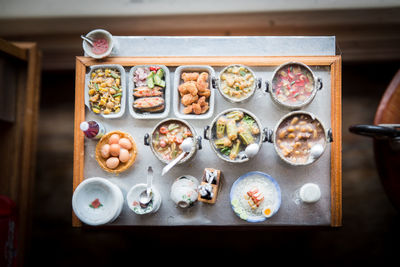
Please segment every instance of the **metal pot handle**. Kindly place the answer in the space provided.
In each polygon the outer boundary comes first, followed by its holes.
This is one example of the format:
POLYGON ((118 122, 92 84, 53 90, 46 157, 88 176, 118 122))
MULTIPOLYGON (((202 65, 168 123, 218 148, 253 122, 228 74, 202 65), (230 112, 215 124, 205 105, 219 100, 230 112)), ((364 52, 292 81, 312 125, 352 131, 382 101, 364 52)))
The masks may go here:
POLYGON ((263 142, 268 142, 273 143, 273 137, 272 139, 273 134, 273 131, 271 129, 265 128, 261 131, 263 131, 263 135, 262 142, 265 143, 263 142))
POLYGON ((210 127, 209 125, 208 125, 204 127, 203 136, 203 137, 205 140, 209 140, 209 136, 207 134, 210 127))
POLYGON ((218 89, 218 78, 214 77, 211 77, 211 80, 212 88, 217 89, 218 89))
POLYGON ((144 145, 149 146, 150 145, 149 141, 149 137, 150 137, 148 133, 147 132, 144 136, 144 145))
POLYGON ((270 88, 270 84, 267 80, 265 83, 265 90, 263 90, 267 93, 269 93, 270 88))
POLYGON ((202 150, 202 137, 201 136, 197 136, 196 139, 197 144, 198 148, 198 150, 202 150))
POLYGON ((353 125, 349 127, 349 131, 356 134, 370 137, 385 138, 392 138, 399 137, 400 135, 400 131, 390 127, 381 126, 373 125, 353 125))
POLYGON ((257 78, 256 89, 261 89, 262 87, 262 78, 257 78))
POLYGON ((321 78, 317 77, 317 90, 321 90, 323 87, 323 83, 321 78))
POLYGON ((333 135, 331 127, 327 132, 326 137, 327 135, 327 141, 328 143, 332 143, 333 141, 333 135))

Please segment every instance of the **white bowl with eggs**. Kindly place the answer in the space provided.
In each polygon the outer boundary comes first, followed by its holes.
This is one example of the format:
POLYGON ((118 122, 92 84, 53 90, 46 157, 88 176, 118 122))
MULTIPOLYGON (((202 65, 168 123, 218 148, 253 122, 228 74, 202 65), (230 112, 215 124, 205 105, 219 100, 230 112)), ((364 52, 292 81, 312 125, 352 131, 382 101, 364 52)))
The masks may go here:
POLYGON ((76 216, 85 224, 95 226, 110 223, 118 217, 122 211, 124 199, 121 191, 118 186, 103 178, 97 177, 91 177, 93 178, 88 178, 78 185, 73 194, 72 203, 73 210, 76 216))

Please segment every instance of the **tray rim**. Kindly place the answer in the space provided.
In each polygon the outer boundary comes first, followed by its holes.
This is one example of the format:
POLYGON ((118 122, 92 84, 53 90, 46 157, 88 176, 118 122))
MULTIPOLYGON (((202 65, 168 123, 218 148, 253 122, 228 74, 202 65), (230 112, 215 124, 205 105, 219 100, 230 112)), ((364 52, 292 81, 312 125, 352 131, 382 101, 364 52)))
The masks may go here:
MULTIPOLYGON (((197 65, 223 66, 237 63, 250 66, 278 66, 288 61, 298 61, 311 66, 329 66, 331 69, 331 124, 333 139, 331 146, 331 181, 330 185, 331 189, 331 227, 338 227, 342 226, 342 107, 342 94, 341 71, 342 59, 340 55, 333 56, 225 56, 170 56, 148 57, 111 57, 101 60, 97 60, 89 57, 79 56, 76 57, 75 89, 74 126, 73 181, 73 192, 83 180, 84 172, 84 136, 79 127, 80 123, 85 120, 85 97, 84 93, 86 68, 93 65, 104 64, 119 64, 125 67, 131 67, 137 65, 159 64, 167 66, 197 65)), ((72 227, 81 227, 82 223, 72 210, 72 227)))

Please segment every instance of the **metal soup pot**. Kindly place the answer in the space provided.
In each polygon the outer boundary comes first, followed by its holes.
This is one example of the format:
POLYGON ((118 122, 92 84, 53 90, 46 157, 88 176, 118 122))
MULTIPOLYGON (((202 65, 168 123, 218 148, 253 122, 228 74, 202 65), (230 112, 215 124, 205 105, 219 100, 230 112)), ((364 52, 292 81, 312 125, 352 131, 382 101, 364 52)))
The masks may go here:
POLYGON ((276 152, 283 161, 293 166, 301 166, 308 165, 314 162, 321 157, 326 148, 327 143, 333 142, 332 133, 332 129, 326 130, 322 122, 313 114, 309 112, 301 111, 293 111, 282 117, 273 130, 267 129, 267 135, 266 140, 273 144, 276 152), (290 160, 284 156, 282 150, 279 146, 278 141, 279 134, 278 132, 281 128, 287 124, 290 124, 289 120, 295 117, 299 117, 302 115, 312 119, 314 121, 318 122, 321 129, 320 133, 322 133, 322 142, 317 143, 323 146, 321 150, 313 153, 311 151, 306 162, 295 162, 290 160), (314 155, 312 157, 311 153, 314 155))
POLYGON ((250 99, 254 94, 256 90, 257 89, 261 88, 262 83, 262 79, 261 78, 257 78, 254 72, 249 67, 242 65, 238 64, 235 64, 227 66, 220 72, 217 82, 217 86, 220 93, 224 98, 230 102, 235 103, 239 103, 244 102, 250 99), (222 81, 221 77, 230 67, 242 67, 249 71, 249 73, 253 76, 254 80, 251 90, 246 96, 239 98, 232 97, 224 93, 222 87, 222 81))
POLYGON ((189 153, 188 155, 187 155, 178 162, 178 164, 181 164, 188 161, 194 157, 197 151, 202 149, 201 136, 197 136, 196 132, 193 126, 192 126, 186 121, 181 119, 173 118, 168 118, 159 122, 153 129, 151 133, 152 134, 147 133, 145 134, 144 139, 144 143, 146 146, 150 146, 151 149, 154 155, 162 162, 166 164, 168 164, 170 161, 163 158, 155 149, 153 143, 153 139, 154 135, 157 130, 161 125, 169 122, 173 123, 173 122, 177 123, 182 124, 189 128, 192 133, 193 143, 192 149, 189 153))
POLYGON ((321 90, 323 86, 322 79, 315 76, 314 72, 306 65, 302 63, 298 62, 287 62, 277 67, 272 76, 271 83, 266 82, 266 87, 265 91, 270 94, 271 98, 275 104, 284 109, 295 110, 303 108, 311 103, 315 96, 317 91, 321 90), (308 74, 310 74, 312 78, 313 88, 310 96, 303 101, 302 102, 293 104, 279 100, 274 91, 274 83, 278 77, 280 71, 288 67, 298 65, 301 69, 306 70, 308 74))
POLYGON ((204 139, 209 140, 211 147, 217 156, 221 159, 228 162, 235 163, 239 163, 246 162, 250 159, 248 156, 241 152, 242 154, 238 156, 233 160, 228 156, 224 154, 217 148, 215 144, 215 140, 218 139, 216 135, 216 129, 217 121, 220 117, 229 113, 233 111, 240 111, 244 113, 244 117, 246 115, 250 116, 254 120, 258 127, 260 131, 257 135, 255 139, 256 139, 254 143, 258 145, 258 149, 257 153, 261 148, 262 144, 267 141, 266 134, 266 130, 262 128, 262 126, 258 118, 254 114, 247 110, 240 108, 232 108, 224 111, 218 114, 213 120, 210 125, 205 126, 203 135, 204 139))

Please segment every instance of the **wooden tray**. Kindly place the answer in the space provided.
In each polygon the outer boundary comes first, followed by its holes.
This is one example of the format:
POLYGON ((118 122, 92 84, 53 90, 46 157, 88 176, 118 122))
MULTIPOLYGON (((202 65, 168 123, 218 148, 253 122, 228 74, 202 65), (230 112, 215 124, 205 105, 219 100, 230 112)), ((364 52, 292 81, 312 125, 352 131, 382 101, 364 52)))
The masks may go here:
MULTIPOLYGON (((84 136, 79 126, 81 122, 85 120, 85 109, 84 98, 85 76, 87 68, 92 65, 103 64, 119 64, 126 67, 137 65, 160 64, 170 67, 174 67, 182 65, 198 65, 223 66, 234 64, 241 64, 249 66, 277 66, 289 61, 299 61, 311 66, 329 66, 331 79, 331 126, 333 134, 333 141, 331 144, 331 176, 330 188, 331 190, 330 198, 331 204, 331 226, 336 227, 342 225, 342 165, 341 161, 342 155, 341 112, 341 56, 317 56, 295 57, 253 57, 245 56, 241 57, 236 56, 232 57, 114 57, 99 61, 86 57, 76 57, 76 84, 75 107, 74 134, 74 158, 73 181, 73 191, 84 180, 84 136)), ((79 219, 73 214, 72 221, 72 225, 76 227, 82 225, 79 219)))

